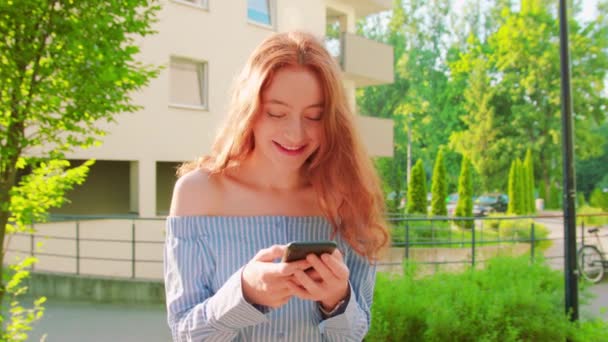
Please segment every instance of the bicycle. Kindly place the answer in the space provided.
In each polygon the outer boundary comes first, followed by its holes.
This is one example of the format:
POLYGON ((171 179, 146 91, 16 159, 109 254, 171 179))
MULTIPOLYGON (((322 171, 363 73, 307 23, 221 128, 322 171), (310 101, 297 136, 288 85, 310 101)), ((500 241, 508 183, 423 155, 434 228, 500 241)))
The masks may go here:
POLYGON ((598 245, 592 245, 584 244, 578 251, 577 256, 579 271, 583 278, 592 283, 597 283, 601 281, 604 275, 606 269, 608 269, 608 260, 606 260, 606 254, 603 248, 600 237, 598 233, 600 227, 598 227, 587 230, 590 234, 594 234, 598 245))

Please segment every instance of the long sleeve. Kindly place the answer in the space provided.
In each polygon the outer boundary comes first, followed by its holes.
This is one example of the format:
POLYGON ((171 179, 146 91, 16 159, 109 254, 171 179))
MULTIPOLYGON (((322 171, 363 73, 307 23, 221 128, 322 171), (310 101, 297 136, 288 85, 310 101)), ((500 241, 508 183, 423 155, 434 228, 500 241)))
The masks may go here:
POLYGON ((365 259, 353 252, 352 251, 346 261, 350 274, 350 297, 343 312, 320 322, 319 327, 326 341, 362 341, 369 329, 371 322, 371 311, 376 273, 376 266, 371 264, 365 259))
POLYGON ((165 286, 168 320, 174 341, 230 341, 236 338, 240 329, 269 321, 263 313, 245 300, 242 293, 241 278, 242 268, 237 271, 214 293, 211 288, 211 275, 214 271, 215 263, 212 253, 206 248, 204 240, 200 235, 188 234, 184 236, 178 236, 174 232, 172 225, 187 222, 168 219, 164 256, 165 260, 164 266, 165 286))

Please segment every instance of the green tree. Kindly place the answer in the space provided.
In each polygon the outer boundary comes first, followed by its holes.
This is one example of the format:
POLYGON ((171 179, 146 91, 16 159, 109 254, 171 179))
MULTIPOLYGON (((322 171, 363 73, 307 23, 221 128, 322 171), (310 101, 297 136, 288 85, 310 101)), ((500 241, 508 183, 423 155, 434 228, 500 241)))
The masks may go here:
POLYGON ((523 162, 518 158, 516 159, 517 181, 517 185, 518 191, 517 195, 518 199, 518 203, 517 214, 519 215, 523 215, 527 213, 528 198, 527 197, 527 173, 523 162))
POLYGON ((575 168, 576 170, 576 183, 577 191, 583 192, 588 199, 592 191, 601 184, 600 183, 604 177, 608 177, 608 122, 605 122, 603 125, 597 128, 595 133, 604 137, 604 140, 602 144, 602 152, 596 156, 583 159, 577 156, 575 168))
POLYGON ((534 191, 535 187, 534 182, 534 173, 533 164, 532 153, 531 149, 528 149, 525 156, 524 165, 524 169, 526 173, 526 192, 527 200, 526 213, 530 214, 535 212, 535 195, 534 191))
MULTIPOLYGON (((559 32, 554 1, 528 1, 518 13, 507 7, 501 9, 503 19, 497 29, 485 39, 473 36, 462 49, 459 59, 449 66, 454 79, 474 77, 474 70, 484 70, 493 96, 490 100, 490 106, 493 110, 493 150, 470 150, 470 156, 477 166, 482 159, 497 172, 489 181, 494 188, 502 188, 510 160, 504 156, 523 155, 528 147, 534 152, 534 168, 539 170, 539 179, 543 179, 546 184, 561 177, 561 152, 560 99, 559 32)), ((572 59, 573 97, 577 99, 574 104, 574 111, 577 115, 575 127, 576 145, 576 155, 583 159, 599 155, 604 138, 593 129, 606 120, 605 110, 608 98, 604 97, 606 72, 608 68, 608 36, 606 26, 606 17, 603 13, 589 23, 580 23, 573 19, 570 20, 570 35, 572 59)), ((479 135, 480 130, 478 121, 466 124, 464 131, 470 131, 473 136, 479 135)))
MULTIPOLYGON (((391 118, 394 123, 394 146, 393 157, 382 161, 379 171, 387 186, 386 191, 398 193, 405 189, 406 169, 408 162, 408 143, 412 147, 411 160, 422 159, 426 166, 433 162, 432 158, 437 154, 439 146, 447 145, 450 133, 459 123, 459 113, 462 109, 458 104, 458 97, 463 87, 450 87, 448 83, 445 38, 449 36, 445 23, 448 17, 448 0, 442 0, 429 3, 421 0, 409 1, 396 0, 389 20, 368 19, 360 28, 362 34, 369 38, 388 43, 394 47, 394 66, 395 70, 394 83, 385 85, 360 88, 357 92, 357 103, 361 114, 384 118, 391 118), (411 132, 411 140, 408 139, 408 127, 411 132)), ((460 160, 455 152, 445 150, 444 155, 448 173, 447 179, 448 189, 456 187, 458 164, 460 160)), ((394 198, 395 203, 399 203, 400 198, 394 198)))
POLYGON ((450 143, 455 150, 462 154, 466 153, 471 156, 471 162, 481 177, 482 188, 487 192, 500 187, 499 175, 502 171, 502 159, 509 157, 499 151, 502 145, 495 142, 497 128, 494 122, 494 109, 491 102, 494 91, 490 85, 490 80, 487 74, 487 62, 481 58, 476 61, 468 80, 468 85, 464 93, 464 103, 465 113, 460 118, 467 128, 466 130, 456 131, 451 134, 450 143))
POLYGON ((561 195, 561 188, 557 186, 556 182, 554 181, 550 183, 549 190, 549 200, 547 206, 547 208, 552 209, 561 209, 562 204, 561 195))
POLYGON ((407 214, 422 214, 426 215, 427 211, 427 197, 426 176, 422 160, 418 160, 412 170, 411 178, 408 187, 407 214))
POLYGON ((513 161, 510 167, 508 181, 508 194, 509 200, 507 213, 513 215, 518 214, 519 201, 518 192, 517 167, 516 163, 517 162, 513 161))
POLYGON ((439 149, 433 170, 431 189, 432 196, 431 211, 431 216, 447 216, 446 198, 447 198, 446 170, 443 156, 443 149, 439 149))
MULTIPOLYGON (((460 171, 458 191, 459 196, 455 212, 456 217, 473 217, 473 199, 472 176, 470 163, 469 159, 465 156, 462 161, 461 171, 460 171)), ((467 228, 473 228, 474 222, 472 220, 462 224, 461 220, 461 225, 467 228)))
POLYGON ((27 275, 24 264, 33 262, 28 259, 4 272, 4 249, 7 234, 29 231, 31 223, 43 221, 49 208, 61 205, 63 196, 68 189, 84 180, 90 162, 69 170, 64 154, 76 148, 83 148, 99 144, 99 139, 104 133, 102 123, 114 121, 118 113, 136 111, 139 107, 131 103, 130 94, 143 87, 159 70, 136 61, 139 50, 135 39, 153 33, 151 27, 159 7, 145 0, 116 1, 92 1, 31 0, 33 1, 0 1, 0 103, 0 273, 9 277, 0 279, 0 309, 5 296, 11 296, 10 314, 1 313, 3 329, 0 340, 24 340, 30 323, 41 311, 29 315, 12 300, 24 292, 20 280, 27 275), (29 168, 30 173, 19 181, 18 172, 29 168), (36 151, 35 158, 27 151, 36 151))

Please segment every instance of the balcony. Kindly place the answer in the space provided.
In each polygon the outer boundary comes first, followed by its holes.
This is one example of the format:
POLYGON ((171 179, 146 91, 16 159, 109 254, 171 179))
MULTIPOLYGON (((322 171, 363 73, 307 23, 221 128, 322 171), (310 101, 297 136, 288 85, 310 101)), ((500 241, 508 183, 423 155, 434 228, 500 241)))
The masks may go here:
POLYGON ((375 85, 388 84, 394 82, 393 51, 392 46, 371 40, 349 33, 342 33, 340 39, 330 38, 326 39, 326 46, 329 52, 336 58, 342 69, 345 78, 355 82, 356 87, 362 87, 375 85))
POLYGON ((340 0, 338 1, 354 8, 356 16, 359 18, 367 16, 371 14, 378 13, 383 11, 392 10, 392 0, 340 0))
POLYGON ((394 125, 393 120, 389 119, 372 117, 359 115, 356 115, 356 122, 364 144, 369 154, 376 157, 393 157, 393 133, 394 125))

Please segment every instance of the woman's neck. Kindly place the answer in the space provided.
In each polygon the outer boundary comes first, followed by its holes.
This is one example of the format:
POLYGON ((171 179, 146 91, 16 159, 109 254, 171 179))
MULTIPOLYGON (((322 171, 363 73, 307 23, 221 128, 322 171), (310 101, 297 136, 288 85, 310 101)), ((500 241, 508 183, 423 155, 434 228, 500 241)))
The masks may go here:
POLYGON ((233 176, 237 178, 246 185, 264 190, 276 192, 285 192, 301 190, 311 185, 310 184, 302 169, 298 170, 290 170, 283 168, 276 168, 262 156, 256 155, 255 150, 233 171, 233 176))

